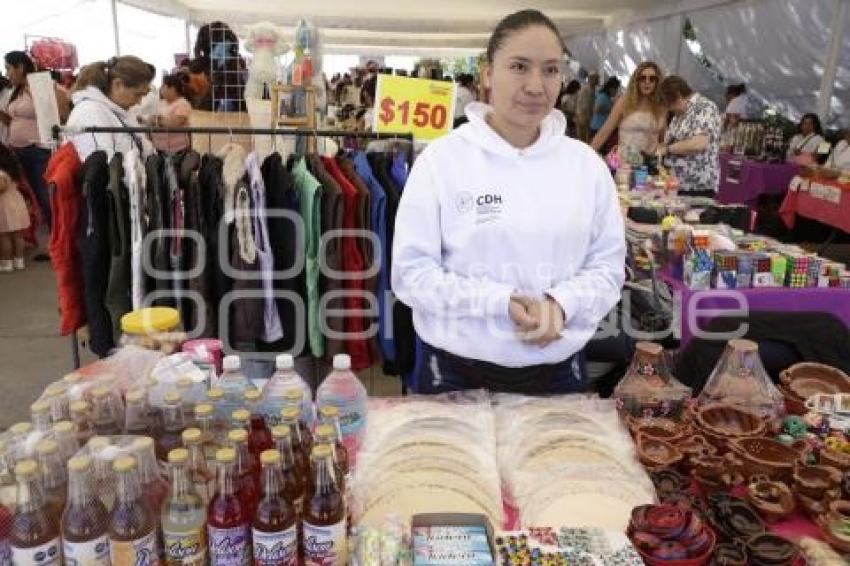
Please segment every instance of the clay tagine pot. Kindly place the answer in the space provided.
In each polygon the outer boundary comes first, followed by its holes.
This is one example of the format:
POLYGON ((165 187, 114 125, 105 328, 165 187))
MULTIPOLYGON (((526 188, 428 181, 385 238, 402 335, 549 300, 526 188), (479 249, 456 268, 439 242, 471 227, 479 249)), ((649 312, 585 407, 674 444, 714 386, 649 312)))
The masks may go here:
POLYGON ((767 522, 777 522, 789 516, 795 510, 795 500, 793 494, 785 483, 771 481, 767 477, 753 478, 747 489, 747 499, 767 522))
POLYGON ((753 566, 782 566, 791 565, 797 557, 799 553, 795 545, 790 541, 778 535, 767 533, 761 533, 753 536, 746 540, 746 545, 750 561, 753 566))
POLYGON ((798 451, 780 442, 767 438, 742 438, 729 441, 729 448, 740 457, 744 464, 743 474, 748 477, 764 475, 773 480, 790 482, 796 462, 800 455, 798 451))
POLYGON ((821 465, 817 466, 797 466, 793 474, 793 484, 796 493, 815 500, 821 500, 827 491, 834 489, 838 486, 841 481, 841 472, 836 468, 828 466, 821 465))

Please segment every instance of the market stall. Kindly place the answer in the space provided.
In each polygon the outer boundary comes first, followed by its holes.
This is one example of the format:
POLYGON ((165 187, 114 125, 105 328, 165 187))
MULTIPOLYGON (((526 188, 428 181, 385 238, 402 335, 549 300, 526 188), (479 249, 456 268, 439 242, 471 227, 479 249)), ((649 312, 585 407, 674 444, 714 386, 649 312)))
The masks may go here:
POLYGON ((725 204, 747 204, 753 207, 761 195, 783 195, 788 189, 789 183, 799 170, 797 165, 786 163, 771 163, 725 153, 721 153, 720 158, 720 184, 717 196, 718 201, 725 204))
POLYGON ((813 178, 794 177, 790 182, 788 192, 781 206, 780 213, 788 229, 794 227, 797 215, 821 222, 835 229, 850 233, 850 184, 839 179, 813 178))

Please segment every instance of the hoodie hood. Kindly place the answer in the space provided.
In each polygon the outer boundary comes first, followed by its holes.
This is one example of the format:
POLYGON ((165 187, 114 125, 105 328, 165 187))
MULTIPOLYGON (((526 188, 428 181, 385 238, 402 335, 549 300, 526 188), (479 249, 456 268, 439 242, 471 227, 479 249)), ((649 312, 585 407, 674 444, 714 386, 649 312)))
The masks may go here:
POLYGON ((107 107, 112 112, 126 122, 133 120, 128 111, 123 109, 106 96, 101 90, 94 86, 90 86, 72 94, 72 100, 75 106, 87 101, 103 105, 107 107))
POLYGON ((540 154, 551 150, 557 147, 559 142, 564 139, 567 123, 563 113, 553 108, 541 122, 539 138, 530 146, 522 149, 514 147, 498 134, 486 121, 486 116, 494 110, 492 106, 479 102, 471 102, 464 109, 469 122, 457 130, 457 134, 469 142, 481 147, 489 152, 508 157, 540 154))

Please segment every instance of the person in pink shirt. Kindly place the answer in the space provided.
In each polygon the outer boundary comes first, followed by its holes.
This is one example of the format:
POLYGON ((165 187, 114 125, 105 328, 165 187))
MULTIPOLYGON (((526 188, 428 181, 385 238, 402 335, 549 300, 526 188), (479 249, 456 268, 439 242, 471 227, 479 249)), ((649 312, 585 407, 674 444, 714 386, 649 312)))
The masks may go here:
MULTIPOLYGON (((185 127, 189 125, 189 119, 191 112, 191 105, 186 97, 187 90, 189 83, 189 77, 184 73, 176 73, 164 77, 160 92, 160 99, 157 106, 157 113, 147 117, 142 121, 151 126, 169 128, 185 127)), ((158 150, 169 153, 182 151, 190 147, 190 136, 185 133, 153 133, 151 137, 154 145, 158 150)))

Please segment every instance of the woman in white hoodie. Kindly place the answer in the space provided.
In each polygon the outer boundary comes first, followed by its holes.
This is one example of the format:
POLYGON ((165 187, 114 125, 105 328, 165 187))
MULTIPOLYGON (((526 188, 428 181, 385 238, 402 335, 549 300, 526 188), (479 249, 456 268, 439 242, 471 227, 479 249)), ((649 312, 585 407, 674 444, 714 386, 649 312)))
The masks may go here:
POLYGON ((503 19, 494 31, 487 49, 488 64, 484 78, 491 91, 491 106, 473 102, 465 108, 470 122, 429 145, 415 163, 404 191, 396 221, 391 285, 400 300, 411 307, 416 330, 423 343, 410 387, 422 394, 476 388, 532 394, 565 393, 588 388, 582 351, 609 310, 619 301, 624 275, 625 237, 614 184, 604 162, 586 145, 565 136, 564 114, 553 108, 560 90, 565 49, 555 25, 537 10, 522 10, 503 19))
POLYGON ((67 121, 67 128, 72 131, 71 139, 82 161, 96 150, 104 150, 109 158, 116 152, 126 154, 134 148, 147 155, 153 148, 146 135, 119 133, 85 133, 73 134, 73 130, 88 127, 139 127, 138 119, 128 111, 148 94, 155 72, 154 67, 135 56, 112 57, 108 62, 98 62, 85 66, 81 71, 75 84, 72 96, 74 107, 67 121))

